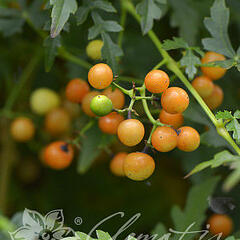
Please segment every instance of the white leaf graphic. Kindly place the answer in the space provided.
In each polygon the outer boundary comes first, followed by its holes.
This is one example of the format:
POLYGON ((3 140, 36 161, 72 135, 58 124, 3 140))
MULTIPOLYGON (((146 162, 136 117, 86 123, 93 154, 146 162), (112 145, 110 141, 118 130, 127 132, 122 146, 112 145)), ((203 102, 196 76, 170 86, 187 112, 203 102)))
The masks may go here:
POLYGON ((28 228, 35 229, 39 234, 44 228, 44 220, 43 216, 36 211, 28 210, 30 209, 25 209, 23 215, 23 226, 30 227, 28 228))
POLYGON ((12 240, 33 240, 38 239, 39 235, 38 233, 37 233, 32 229, 26 227, 22 227, 15 231, 16 232, 10 233, 10 235, 12 240))
POLYGON ((69 237, 71 233, 72 237, 74 235, 74 231, 70 228, 69 227, 65 227, 60 229, 59 229, 53 232, 53 235, 54 239, 58 239, 56 240, 61 239, 67 237, 69 237))
POLYGON ((52 230, 62 228, 64 224, 64 219, 63 210, 54 210, 50 212, 45 216, 44 222, 45 224, 45 229, 51 230, 52 232, 52 230))

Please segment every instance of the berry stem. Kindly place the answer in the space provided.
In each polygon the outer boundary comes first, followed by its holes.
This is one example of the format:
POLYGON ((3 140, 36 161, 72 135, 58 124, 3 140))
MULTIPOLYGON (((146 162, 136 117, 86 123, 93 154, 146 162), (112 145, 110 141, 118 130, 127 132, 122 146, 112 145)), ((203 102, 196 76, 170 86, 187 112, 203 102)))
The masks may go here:
MULTIPOLYGON (((168 52, 163 49, 162 46, 161 42, 156 34, 151 30, 148 33, 149 38, 151 39, 158 50, 162 56, 166 61, 168 69, 172 71, 184 84, 192 94, 203 109, 215 126, 220 136, 221 136, 231 145, 238 155, 240 155, 240 150, 239 148, 233 140, 230 135, 221 123, 218 121, 213 113, 206 104, 185 76, 180 69, 177 63, 168 53, 168 52), (219 129, 225 129, 223 134, 219 133, 219 129)), ((137 13, 134 6, 131 1, 132 0, 123 0, 123 6, 140 24, 141 18, 137 13)), ((148 111, 146 111, 146 100, 142 100, 145 107, 144 108, 146 112, 146 113, 149 117, 149 115, 148 111)), ((153 124, 153 120, 150 116, 150 120, 153 124)))
MULTIPOLYGON (((121 10, 120 25, 122 26, 123 30, 124 30, 126 22, 127 16, 127 12, 122 3, 122 1, 120 1, 121 3, 120 2, 121 6, 121 10)), ((120 31, 119 35, 118 36, 118 44, 120 48, 122 47, 123 37, 124 31, 120 31)))
POLYGON ((151 141, 152 135, 156 129, 157 127, 156 123, 155 125, 153 125, 151 132, 147 141, 147 145, 151 145, 151 141))
POLYGON ((153 69, 153 70, 157 70, 158 69, 162 66, 167 63, 167 60, 166 59, 162 59, 153 69))
POLYGON ((128 90, 122 87, 116 83, 114 82, 112 82, 113 85, 119 89, 125 94, 131 97, 132 97, 133 93, 133 91, 132 90, 128 90))

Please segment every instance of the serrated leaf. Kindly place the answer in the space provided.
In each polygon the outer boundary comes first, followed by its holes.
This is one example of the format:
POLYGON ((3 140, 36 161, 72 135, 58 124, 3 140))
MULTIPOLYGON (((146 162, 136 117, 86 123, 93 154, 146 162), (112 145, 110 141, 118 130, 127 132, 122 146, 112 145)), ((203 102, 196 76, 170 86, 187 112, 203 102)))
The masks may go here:
POLYGON ((180 28, 179 29, 179 35, 189 43, 189 44, 194 45, 196 41, 196 37, 199 29, 200 21, 199 15, 197 10, 190 5, 188 0, 170 0, 168 1, 172 8, 172 12, 170 22, 171 26, 180 28))
POLYGON ((234 128, 233 133, 233 137, 239 145, 240 143, 240 125, 237 119, 234 119, 233 122, 234 128))
POLYGON ((236 119, 240 119, 240 110, 237 110, 234 114, 234 116, 236 119))
POLYGON ((214 168, 218 167, 227 163, 235 162, 240 160, 240 156, 232 155, 229 151, 225 150, 219 153, 215 154, 213 159, 208 161, 203 162, 199 164, 187 175, 188 177, 201 171, 209 167, 214 168))
POLYGON ((69 19, 71 13, 74 14, 77 10, 77 4, 76 0, 50 0, 50 4, 53 5, 51 16, 52 20, 51 29, 51 37, 54 38, 60 33, 68 19, 69 19))
POLYGON ((154 0, 142 0, 136 7, 136 9, 138 13, 141 17, 141 28, 144 35, 146 34, 152 29, 154 20, 159 20, 161 16, 162 12, 158 5, 156 4, 154 0))
POLYGON ((205 50, 217 52, 229 57, 229 58, 233 58, 235 55, 235 51, 234 51, 232 46, 228 35, 229 13, 229 9, 226 7, 225 0, 216 0, 211 8, 211 17, 209 18, 205 18, 204 23, 206 27, 211 34, 213 38, 206 38, 202 40, 205 50))
POLYGON ((185 73, 188 75, 189 79, 193 79, 193 78, 197 72, 197 67, 195 65, 201 64, 200 58, 195 55, 191 49, 188 49, 185 55, 186 56, 183 56, 180 62, 181 66, 185 67, 185 73))
POLYGON ((217 119, 221 119, 226 120, 232 119, 233 117, 230 111, 224 110, 225 111, 220 111, 215 114, 217 115, 215 115, 217 119))
POLYGON ((19 32, 21 32, 23 26, 25 21, 22 17, 20 11, 15 9, 8 9, 0 7, 0 32, 4 33, 3 34, 3 36, 7 37, 19 32))
POLYGON ((59 36, 53 39, 49 37, 48 37, 44 40, 45 54, 45 68, 46 72, 49 72, 51 69, 54 62, 55 58, 56 57, 58 53, 58 49, 61 45, 60 41, 60 37, 59 36))
POLYGON ((167 51, 171 50, 176 49, 182 48, 185 49, 189 47, 188 43, 187 43, 181 38, 179 38, 173 37, 173 40, 164 40, 164 43, 163 41, 162 47, 167 51))
POLYGON ((100 230, 98 230, 96 231, 98 239, 101 240, 111 240, 112 239, 110 235, 109 234, 109 233, 104 232, 100 230))
MULTIPOLYGON (((78 172, 82 174, 86 172, 90 167, 94 161, 98 156, 101 153, 103 146, 102 147, 103 142, 103 138, 110 137, 108 138, 112 139, 112 137, 102 133, 99 129, 96 123, 93 127, 92 127, 85 133, 84 140, 82 143, 81 148, 82 149, 79 155, 78 160, 78 172)), ((109 146, 112 142, 113 141, 107 141, 105 140, 106 145, 105 147, 109 146)))
POLYGON ((109 64, 113 71, 114 75, 118 74, 117 73, 117 66, 116 57, 122 56, 123 54, 123 53, 120 47, 112 41, 111 37, 106 33, 102 33, 102 37, 104 44, 101 51, 102 51, 102 58, 107 60, 108 65, 109 64))
MULTIPOLYGON (((194 237, 194 231, 199 231, 203 222, 205 219, 205 211, 207 210, 208 206, 207 198, 212 195, 213 192, 217 184, 219 179, 217 178, 211 178, 200 184, 193 186, 190 190, 187 198, 187 202, 185 207, 183 211, 178 207, 176 206, 172 209, 171 214, 175 227, 178 231, 184 231, 192 224, 191 230, 192 234, 185 235, 184 238, 186 240, 193 239, 194 237)), ((179 238, 179 236, 175 234, 173 237, 174 240, 179 238)))
POLYGON ((215 61, 210 63, 213 63, 223 68, 228 69, 232 68, 235 64, 235 60, 233 59, 226 59, 228 60, 220 61, 215 61))
POLYGON ((116 13, 117 12, 116 10, 110 2, 103 0, 96 0, 91 2, 90 3, 92 8, 97 8, 102 10, 106 12, 116 13))
POLYGON ((106 32, 118 32, 122 31, 122 27, 115 21, 107 21, 103 20, 99 14, 95 12, 93 12, 92 15, 93 20, 95 25, 89 29, 88 39, 90 40, 95 38, 100 34, 106 32))

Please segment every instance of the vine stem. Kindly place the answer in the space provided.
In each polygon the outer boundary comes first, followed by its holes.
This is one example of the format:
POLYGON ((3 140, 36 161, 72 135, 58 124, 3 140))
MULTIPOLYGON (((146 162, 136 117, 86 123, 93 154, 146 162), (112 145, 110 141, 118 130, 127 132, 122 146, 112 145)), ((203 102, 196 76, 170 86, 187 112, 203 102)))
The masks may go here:
MULTIPOLYGON (((151 30, 148 33, 149 38, 151 39, 165 61, 168 68, 170 70, 179 78, 188 89, 195 98, 200 105, 208 116, 215 126, 219 135, 223 137, 232 147, 236 152, 239 156, 240 154, 240 150, 236 143, 233 140, 230 135, 227 131, 224 126, 221 122, 217 120, 215 116, 203 100, 197 92, 192 86, 191 84, 179 68, 177 63, 162 47, 161 41, 159 39, 155 33, 151 30)), ((141 18, 137 13, 134 6, 131 1, 132 0, 122 0, 124 8, 140 23, 141 19, 141 18)), ((145 106, 145 108, 147 103, 144 103, 144 100, 142 100, 145 106)), ((150 119, 151 122, 153 122, 153 119, 150 119)), ((149 114, 146 112, 148 116, 149 118, 149 114)))

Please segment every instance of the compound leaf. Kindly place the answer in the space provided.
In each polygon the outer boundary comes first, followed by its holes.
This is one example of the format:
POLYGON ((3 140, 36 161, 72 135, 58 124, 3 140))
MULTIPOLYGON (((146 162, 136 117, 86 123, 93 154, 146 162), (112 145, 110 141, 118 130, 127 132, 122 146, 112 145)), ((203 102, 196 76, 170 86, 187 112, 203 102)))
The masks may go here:
POLYGON ((77 10, 77 4, 76 0, 50 0, 50 4, 53 5, 51 16, 52 20, 51 29, 51 37, 54 38, 60 33, 68 19, 69 19, 71 13, 74 14, 77 10))

